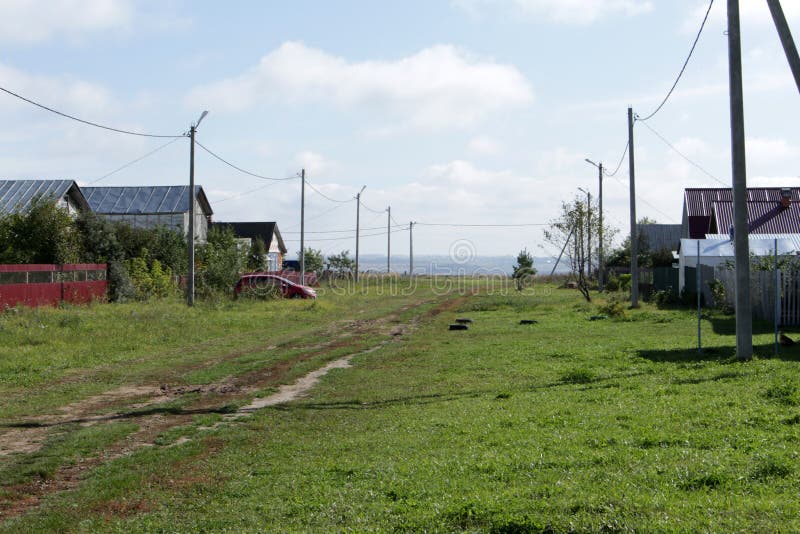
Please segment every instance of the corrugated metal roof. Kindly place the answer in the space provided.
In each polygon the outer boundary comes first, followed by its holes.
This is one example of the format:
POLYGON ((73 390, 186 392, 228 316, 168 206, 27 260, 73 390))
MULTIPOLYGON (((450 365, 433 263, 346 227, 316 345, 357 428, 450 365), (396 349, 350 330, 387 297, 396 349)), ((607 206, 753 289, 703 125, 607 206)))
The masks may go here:
MULTIPOLYGON (((168 213, 184 213, 189 211, 188 186, 151 186, 129 187, 86 187, 82 189, 93 212, 107 214, 145 214, 168 213)), ((195 186, 195 195, 206 215, 213 213, 201 186, 195 186)))
MULTIPOLYGON (((749 229, 749 234, 783 234, 800 233, 800 202, 792 202, 788 208, 783 208, 778 201, 749 201, 747 205, 749 229)), ((733 226, 733 203, 729 201, 714 201, 712 209, 712 218, 709 231, 713 233, 724 233, 733 226)))
POLYGON ((71 193, 80 206, 86 207, 83 198, 77 185, 73 180, 8 180, 0 182, 0 212, 8 213, 27 210, 34 199, 38 197, 49 198, 56 200, 61 199, 69 193, 71 189, 76 188, 71 193))
POLYGON ((672 250, 676 250, 679 244, 681 238, 682 226, 679 224, 645 224, 637 226, 637 230, 640 234, 646 237, 650 250, 657 251, 663 249, 672 250))
MULTIPOLYGON (((685 188, 684 205, 684 211, 689 217, 700 216, 710 216, 711 214, 714 201, 733 201, 732 188, 685 188)), ((747 188, 747 202, 773 202, 777 203, 781 200, 781 187, 774 188, 747 188)), ((800 201, 800 188, 792 187, 791 191, 793 203, 800 201)))

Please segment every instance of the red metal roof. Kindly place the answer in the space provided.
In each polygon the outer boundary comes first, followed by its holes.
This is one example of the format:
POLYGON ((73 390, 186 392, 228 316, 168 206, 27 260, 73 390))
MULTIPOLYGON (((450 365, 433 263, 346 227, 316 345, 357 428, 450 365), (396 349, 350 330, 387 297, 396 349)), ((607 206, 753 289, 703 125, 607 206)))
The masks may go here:
MULTIPOLYGON (((747 206, 748 212, 749 234, 787 234, 800 233, 800 202, 793 200, 789 208, 783 208, 778 200, 773 201, 748 201, 747 206)), ((714 201, 712 205, 712 215, 709 233, 718 233, 727 234, 733 224, 733 201, 714 201)))
MULTIPOLYGON (((690 217, 701 216, 710 216, 712 213, 713 203, 716 201, 733 201, 732 188, 685 188, 684 209, 684 214, 690 217)), ((778 187, 774 188, 747 188, 747 202, 773 202, 777 205, 780 201, 782 188, 778 187)), ((800 202, 800 188, 791 187, 792 203, 800 202)))

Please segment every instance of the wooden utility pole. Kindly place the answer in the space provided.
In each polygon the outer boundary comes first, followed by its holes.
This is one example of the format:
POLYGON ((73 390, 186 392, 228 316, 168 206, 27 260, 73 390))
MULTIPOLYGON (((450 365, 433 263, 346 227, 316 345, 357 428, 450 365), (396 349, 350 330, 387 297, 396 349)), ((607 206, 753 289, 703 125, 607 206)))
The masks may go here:
POLYGON ((639 279, 638 262, 638 246, 636 212, 635 191, 635 171, 633 117, 632 107, 628 107, 629 156, 629 180, 630 210, 630 240, 631 258, 630 262, 631 276, 631 308, 638 308, 639 279))
POLYGON ((301 169, 301 209, 300 252, 300 281, 301 285, 305 285, 305 258, 304 235, 304 222, 305 200, 305 169, 301 169))
POLYGON ((785 16, 779 0, 767 0, 772 16, 774 22, 795 80, 799 92, 800 90, 800 58, 785 16))
POLYGON ((598 249, 598 287, 599 291, 603 291, 604 287, 603 282, 604 271, 603 252, 603 165, 601 161, 598 166, 599 174, 598 173, 599 181, 599 225, 598 232, 599 236, 598 249))
POLYGON ((391 206, 387 207, 387 212, 388 216, 387 217, 387 273, 391 273, 391 206))
POLYGON ((410 221, 409 226, 409 257, 410 261, 409 266, 409 277, 413 276, 414 266, 413 243, 413 227, 415 223, 412 221, 410 221))
POLYGON ((195 200, 195 183, 194 172, 195 136, 197 128, 202 120, 209 112, 203 110, 197 122, 190 126, 190 163, 189 190, 188 194, 189 200, 189 209, 187 257, 187 306, 194 306, 195 286, 195 200))
POLYGON ((360 227, 360 197, 362 193, 366 186, 362 186, 361 190, 359 192, 356 196, 357 204, 356 238, 355 261, 355 268, 354 281, 357 283, 359 280, 359 249, 360 227))
POLYGON ((728 0, 728 39, 731 131, 732 174, 734 223, 735 266, 736 271, 735 286, 736 316, 736 352, 738 360, 748 360, 752 358, 752 315, 750 295, 750 283, 749 232, 748 223, 744 117, 739 4, 738 0, 728 0))

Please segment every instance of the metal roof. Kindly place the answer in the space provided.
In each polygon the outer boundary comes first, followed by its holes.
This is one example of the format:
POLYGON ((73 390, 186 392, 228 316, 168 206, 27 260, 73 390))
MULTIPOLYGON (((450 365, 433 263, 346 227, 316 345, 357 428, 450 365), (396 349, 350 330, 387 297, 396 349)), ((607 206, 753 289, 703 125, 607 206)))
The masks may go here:
MULTIPOLYGON (((793 201, 788 208, 783 208, 778 201, 751 201, 747 203, 749 230, 749 234, 785 234, 800 233, 800 202, 793 201)), ((713 233, 726 233, 733 225, 733 203, 729 201, 714 201, 712 207, 712 218, 709 231, 713 233)))
MULTIPOLYGON (((702 216, 711 216, 713 205, 714 201, 733 201, 732 188, 686 188, 684 196, 684 211, 689 217, 702 216)), ((747 188, 747 202, 770 202, 779 203, 781 198, 781 187, 773 188, 747 188)), ((800 201, 800 188, 792 187, 791 192, 792 203, 800 201)))
MULTIPOLYGON (((81 188, 93 212, 105 214, 146 214, 169 213, 185 213, 189 211, 188 191, 189 185, 181 186, 150 186, 128 187, 87 187, 81 188)), ((203 209, 205 216, 213 213, 201 186, 195 186, 195 196, 203 209)))
POLYGON ((58 201, 68 194, 82 209, 88 209, 88 205, 80 189, 73 180, 6 180, 0 182, 0 212, 7 213, 27 210, 30 206, 32 201, 37 198, 51 198, 58 201))

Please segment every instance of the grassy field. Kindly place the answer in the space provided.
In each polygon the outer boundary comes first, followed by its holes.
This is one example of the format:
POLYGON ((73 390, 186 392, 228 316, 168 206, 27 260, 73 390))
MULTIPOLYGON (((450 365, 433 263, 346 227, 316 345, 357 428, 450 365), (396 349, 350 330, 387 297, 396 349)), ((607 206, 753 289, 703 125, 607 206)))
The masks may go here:
POLYGON ((756 324, 756 359, 740 364, 733 355, 733 317, 710 314, 702 322, 705 351, 696 351, 696 318, 692 311, 657 309, 646 304, 622 318, 591 321, 603 300, 587 305, 575 291, 541 287, 525 295, 502 291, 448 291, 425 286, 394 296, 373 286, 354 295, 327 295, 316 302, 219 303, 188 310, 177 303, 28 311, 0 318, 0 410, 5 414, 0 433, 38 436, 40 447, 0 457, 1 531, 27 531, 522 532, 800 532, 798 441, 800 437, 800 379, 795 367, 800 351, 790 347, 773 357, 771 328, 756 324), (307 396, 232 421, 225 418, 240 406, 331 361, 353 353, 352 368, 332 370, 307 396), (446 326, 458 316, 475 320, 468 332, 449 332, 446 326), (146 386, 158 387, 165 395, 146 393, 146 386), (535 319, 536 325, 519 325, 520 319, 535 319))

